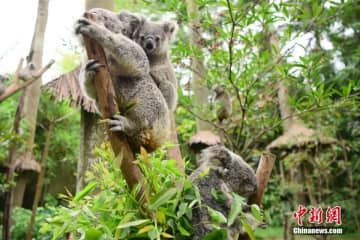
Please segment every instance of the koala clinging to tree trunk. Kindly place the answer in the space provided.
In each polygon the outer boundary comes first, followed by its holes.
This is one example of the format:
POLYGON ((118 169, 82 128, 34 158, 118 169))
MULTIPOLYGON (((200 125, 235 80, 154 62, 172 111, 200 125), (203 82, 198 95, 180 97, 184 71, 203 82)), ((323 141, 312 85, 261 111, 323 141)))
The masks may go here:
POLYGON ((132 38, 143 48, 147 55, 150 65, 150 73, 163 95, 167 103, 168 107, 171 111, 175 110, 177 103, 177 82, 174 70, 170 60, 169 51, 169 46, 177 32, 177 24, 173 22, 153 22, 146 19, 142 16, 140 16, 140 21, 133 22, 132 25, 138 24, 135 28, 132 38))
MULTIPOLYGON (((129 143, 135 152, 139 151, 139 147, 143 146, 146 150, 150 152, 156 149, 167 139, 169 132, 169 112, 164 98, 151 77, 149 62, 143 49, 133 41, 123 34, 131 33, 133 25, 136 21, 132 16, 122 14, 118 14, 102 9, 92 9, 87 12, 96 15, 97 22, 84 18, 78 20, 75 28, 76 32, 83 34, 97 41, 104 49, 110 73, 119 105, 125 108, 130 105, 134 105, 124 112, 120 112, 121 115, 116 115, 110 123, 112 131, 120 131, 128 136, 129 143)), ((82 87, 88 97, 95 99, 96 95, 94 80, 96 74, 101 65, 94 60, 89 60, 82 72, 80 77, 82 87)))
MULTIPOLYGON (((224 145, 217 144, 203 149, 199 160, 200 166, 190 175, 189 179, 198 187, 202 201, 202 205, 193 210, 193 217, 191 221, 195 231, 193 239, 194 240, 202 239, 213 230, 212 221, 207 206, 222 213, 225 217, 229 215, 233 199, 232 192, 236 193, 244 197, 248 197, 256 191, 257 187, 255 174, 252 168, 239 156, 229 150, 224 145), (226 202, 221 202, 214 196, 214 192, 220 192, 226 197, 226 202)), ((227 231, 228 240, 236 240, 238 235, 244 234, 244 230, 239 220, 237 220, 230 226, 223 226, 227 231)), ((247 216, 245 217, 250 219, 252 218, 247 216)))

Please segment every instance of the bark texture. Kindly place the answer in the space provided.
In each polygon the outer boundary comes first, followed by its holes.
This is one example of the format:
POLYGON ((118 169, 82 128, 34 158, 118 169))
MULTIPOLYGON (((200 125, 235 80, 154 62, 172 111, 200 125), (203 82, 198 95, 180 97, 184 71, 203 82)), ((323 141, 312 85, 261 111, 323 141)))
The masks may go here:
MULTIPOLYGON (((98 115, 89 111, 89 107, 86 111, 82 106, 81 110, 81 120, 80 143, 80 150, 78 164, 77 169, 76 192, 78 192, 87 184, 85 176, 87 171, 91 170, 91 166, 96 161, 93 151, 97 145, 98 147, 105 138, 105 134, 106 129, 101 125, 97 124, 100 119, 98 115)), ((85 0, 85 10, 89 10, 93 8, 102 8, 110 10, 114 9, 115 4, 114 0, 85 0)))
MULTIPOLYGON (((192 75, 191 88, 193 92, 194 96, 194 106, 199 107, 208 105, 208 90, 205 78, 206 72, 203 60, 201 55, 199 56, 194 54, 192 57, 191 62, 192 75)), ((189 34, 190 38, 190 45, 194 50, 203 48, 199 43, 201 39, 200 30, 200 13, 197 5, 195 0, 186 0, 187 10, 190 21, 190 30, 189 34)), ((210 124, 198 118, 196 119, 197 126, 197 131, 210 130, 211 128, 210 124)), ((203 114, 199 113, 197 114, 203 119, 207 119, 203 114)))

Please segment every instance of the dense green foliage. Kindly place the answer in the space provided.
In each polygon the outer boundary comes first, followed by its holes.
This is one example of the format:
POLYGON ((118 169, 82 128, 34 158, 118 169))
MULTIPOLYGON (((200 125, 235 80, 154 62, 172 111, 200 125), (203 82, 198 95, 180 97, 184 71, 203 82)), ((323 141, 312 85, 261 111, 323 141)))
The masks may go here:
MULTIPOLYGON (((187 173, 193 171, 195 156, 187 149, 186 142, 196 131, 196 120, 200 111, 216 132, 225 132, 226 146, 240 155, 255 168, 261 154, 271 142, 284 132, 278 106, 277 91, 277 81, 282 80, 289 89, 290 95, 289 103, 292 110, 308 126, 321 134, 336 139, 337 143, 328 148, 293 151, 285 156, 278 152, 276 163, 263 200, 265 221, 269 227, 276 228, 276 237, 281 233, 284 217, 291 216, 300 202, 308 206, 325 207, 338 205, 342 207, 342 227, 347 234, 360 231, 360 211, 356 208, 359 201, 360 167, 360 96, 360 45, 360 5, 356 0, 340 1, 229 1, 197 0, 201 17, 199 26, 195 26, 202 35, 198 40, 202 48, 196 49, 189 46, 189 30, 191 19, 187 13, 185 1, 175 0, 139 1, 117 1, 117 8, 139 11, 156 19, 166 16, 173 16, 180 26, 178 38, 173 44, 171 55, 180 84, 179 91, 179 103, 176 113, 177 128, 183 156, 187 161, 187 173), (215 84, 223 84, 233 98, 233 112, 231 118, 221 126, 216 123, 213 102, 200 106, 194 106, 194 97, 189 82, 191 71, 191 59, 195 56, 201 56, 206 68, 206 83, 210 92, 215 84), (278 38, 279 46, 272 45, 269 38, 274 33, 278 38), (302 177, 299 181, 292 178, 294 171, 302 177), (306 197, 299 197, 299 193, 306 197)), ((178 239, 185 239, 192 232, 189 224, 191 209, 199 201, 195 189, 185 180, 184 193, 175 188, 176 183, 184 180, 171 161, 161 161, 164 157, 163 149, 149 156, 142 154, 138 158, 151 188, 148 205, 143 210, 134 199, 135 193, 130 193, 107 147, 96 150, 103 161, 94 167, 95 171, 89 173, 90 184, 74 197, 66 196, 67 206, 58 208, 50 221, 44 224, 41 231, 44 236, 51 234, 55 239, 70 231, 77 237, 83 236, 87 239, 106 239, 140 237, 153 239, 174 236, 178 239)), ((75 173, 74 164, 78 156, 79 137, 79 114, 67 105, 56 103, 47 96, 43 96, 39 116, 35 150, 38 160, 41 156, 46 130, 50 122, 65 116, 63 120, 56 123, 50 148, 48 177, 54 177, 60 165, 70 165, 75 173)), ((14 96, 0 104, 0 162, 6 159, 9 142, 14 140, 21 149, 25 135, 15 137, 11 132, 18 97, 14 96)), ((28 213, 18 213, 15 218, 24 219, 28 213)), ((259 238, 269 236, 265 229, 259 234, 259 238)), ((26 135, 26 122, 22 122, 23 131, 26 135)), ((223 232, 216 231, 213 236, 222 236, 223 232)), ((1 192, 7 184, 0 184, 1 192)), ((295 220, 291 219, 289 223, 294 224, 295 220)))
MULTIPOLYGON (((342 205, 344 228, 346 233, 359 231, 359 212, 356 204, 359 200, 360 165, 358 160, 360 146, 359 123, 359 91, 360 87, 359 40, 359 4, 355 1, 218 1, 205 0, 196 1, 200 9, 200 26, 194 26, 202 34, 198 41, 203 48, 193 50, 188 43, 188 37, 190 22, 184 1, 157 1, 157 9, 152 9, 160 13, 171 11, 176 13, 176 18, 181 27, 179 36, 172 50, 173 62, 177 64, 178 76, 184 86, 177 111, 178 128, 181 140, 186 141, 195 129, 196 112, 203 111, 208 115, 207 119, 217 132, 221 128, 225 129, 226 145, 255 165, 266 146, 283 132, 277 97, 277 83, 280 79, 288 86, 290 93, 289 103, 295 114, 304 121, 307 126, 315 130, 322 136, 332 136, 338 143, 327 149, 318 148, 314 151, 294 152, 283 160, 280 154, 264 199, 266 222, 272 226, 282 226, 284 215, 290 215, 300 202, 309 206, 311 193, 316 205, 321 207, 342 205), (190 85, 185 82, 191 69, 189 58, 201 55, 206 67, 206 80, 209 90, 216 84, 224 84, 233 97, 233 113, 230 121, 224 126, 215 125, 212 103, 201 106, 194 106, 191 91, 183 91, 190 85), (298 182, 291 179, 294 169, 299 169, 300 176, 306 167, 309 175, 298 182), (270 44, 270 35, 277 34, 279 46, 270 44), (298 193, 305 193, 306 198, 298 200, 298 193), (311 179, 310 183, 303 182, 307 178, 311 179)), ((186 156, 193 158, 185 152, 186 156)))

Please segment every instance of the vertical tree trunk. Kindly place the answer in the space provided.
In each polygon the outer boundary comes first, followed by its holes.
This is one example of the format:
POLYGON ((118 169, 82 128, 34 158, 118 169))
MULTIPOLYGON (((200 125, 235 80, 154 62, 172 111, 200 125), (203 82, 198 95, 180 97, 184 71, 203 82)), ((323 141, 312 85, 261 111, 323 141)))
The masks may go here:
POLYGON ((262 198, 266 188, 269 179, 275 162, 275 156, 270 153, 266 152, 263 152, 261 156, 260 162, 256 172, 256 179, 258 188, 257 189, 256 193, 249 198, 248 202, 251 204, 256 204, 260 206, 262 201, 262 198))
POLYGON ((170 121, 171 126, 170 127, 171 132, 170 135, 170 141, 174 146, 167 148, 167 155, 169 159, 175 159, 177 168, 184 174, 185 174, 185 168, 184 161, 182 157, 178 140, 177 135, 176 125, 174 113, 171 112, 169 115, 170 121))
MULTIPOLYGON (((91 168, 92 164, 96 162, 96 158, 94 155, 93 151, 96 146, 99 146, 104 139, 106 130, 103 125, 96 124, 99 120, 99 116, 96 114, 88 112, 81 108, 81 115, 80 148, 78 164, 77 169, 76 192, 78 192, 87 184, 85 177, 86 172, 92 169, 91 168)), ((102 8, 110 10, 113 10, 115 5, 115 0, 85 0, 85 10, 89 10, 93 8, 102 8)))
MULTIPOLYGON (((192 57, 191 69, 193 69, 192 73, 192 77, 191 86, 194 96, 194 106, 200 107, 208 105, 208 90, 205 78, 206 73, 205 68, 202 57, 202 55, 198 57, 195 53, 192 57)), ((187 10, 190 22, 190 27, 189 25, 190 33, 190 46, 195 49, 201 49, 202 47, 199 43, 201 36, 199 31, 200 29, 200 15, 198 7, 195 0, 186 0, 187 10)), ((197 127, 197 131, 210 130, 210 124, 200 119, 196 119, 197 127)), ((205 118, 200 112, 199 116, 205 118)))
POLYGON ((46 138, 41 161, 41 170, 37 181, 35 195, 33 204, 32 209, 32 213, 26 236, 26 240, 31 240, 32 238, 32 229, 35 222, 37 208, 40 201, 41 195, 42 193, 43 183, 45 176, 48 153, 50 142, 51 136, 55 122, 50 122, 50 124, 47 130, 46 138))
MULTIPOLYGON (((13 141, 10 145, 8 162, 7 179, 7 183, 10 183, 8 188, 5 194, 5 201, 3 217, 3 227, 2 232, 3 240, 11 240, 10 224, 11 226, 11 215, 13 199, 13 185, 15 168, 16 152, 16 145, 13 141)), ((20 122, 24 104, 25 94, 26 88, 22 92, 16 112, 15 116, 14 123, 13 133, 17 135, 20 133, 20 122)), ((18 69, 22 66, 22 61, 18 69)), ((16 77, 17 77, 18 72, 17 70, 16 77)))
MULTIPOLYGON (((48 6, 49 0, 38 0, 38 9, 37 16, 34 33, 32 41, 31 48, 27 57, 27 64, 30 71, 36 72, 41 69, 42 63, 43 51, 45 32, 47 23, 48 15, 48 6)), ((32 155, 32 150, 34 143, 36 124, 37 112, 41 93, 40 88, 42 81, 40 76, 31 86, 27 87, 24 103, 23 115, 26 120, 28 124, 30 133, 26 144, 28 148, 26 149, 24 161, 28 159, 30 160, 32 155)), ((19 175, 18 180, 19 184, 15 188, 15 194, 19 200, 16 204, 17 206, 22 204, 23 197, 27 181, 27 177, 24 175, 19 175)))
POLYGON ((88 112, 81 108, 80 136, 80 143, 79 158, 77 167, 76 182, 76 192, 78 192, 87 184, 85 176, 86 172, 91 169, 92 164, 96 163, 96 158, 93 151, 94 151, 95 147, 100 145, 105 138, 105 132, 106 130, 103 125, 97 124, 100 118, 96 114, 88 112))

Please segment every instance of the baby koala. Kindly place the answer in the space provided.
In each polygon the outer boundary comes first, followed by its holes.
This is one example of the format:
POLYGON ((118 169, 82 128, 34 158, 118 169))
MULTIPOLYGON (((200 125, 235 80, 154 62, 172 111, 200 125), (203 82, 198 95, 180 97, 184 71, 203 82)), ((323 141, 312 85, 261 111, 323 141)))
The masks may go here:
MULTIPOLYGON (((117 115, 110 121, 111 131, 121 131, 128 137, 128 141, 134 152, 138 152, 141 145, 149 152, 153 151, 167 140, 169 132, 169 111, 165 100, 162 94, 150 75, 150 65, 146 54, 142 48, 136 43, 128 38, 134 29, 133 27, 138 26, 137 20, 134 16, 123 13, 118 14, 107 10, 95 8, 86 12, 96 16, 96 22, 85 18, 80 18, 77 22, 75 28, 75 33, 85 35, 95 40, 103 47, 106 57, 110 74, 114 87, 115 93, 122 108, 126 109, 126 106, 134 105, 123 112, 119 110, 121 115, 117 115)), ((96 100, 96 90, 94 82, 95 77, 99 69, 102 65, 94 60, 89 60, 81 72, 81 86, 86 96, 96 100)))
MULTIPOLYGON (((176 34, 178 28, 176 23, 168 21, 158 22, 153 22, 148 20, 142 16, 138 16, 139 21, 131 22, 135 29, 131 38, 141 46, 147 55, 150 66, 150 73, 165 99, 170 110, 173 111, 176 109, 177 101, 177 82, 174 70, 170 60, 169 51, 170 45, 176 34)), ((126 12, 122 12, 128 15, 131 13, 126 12)))

